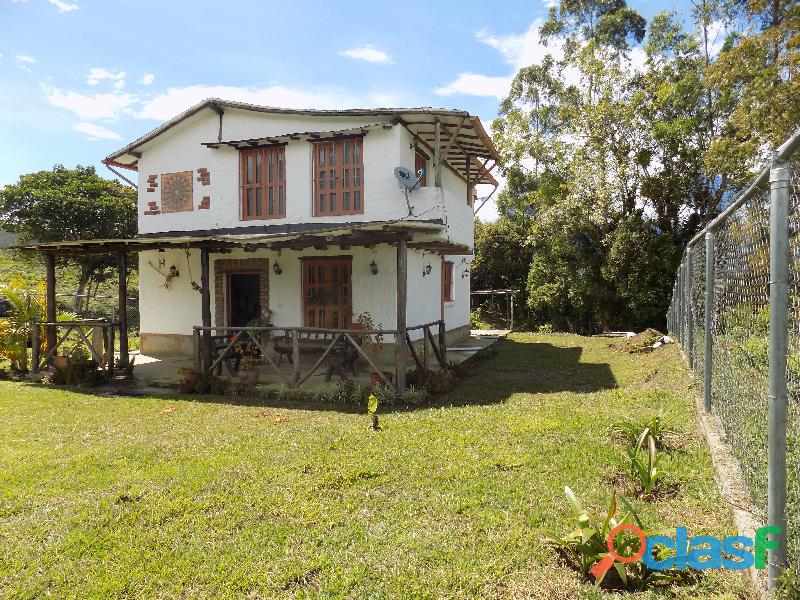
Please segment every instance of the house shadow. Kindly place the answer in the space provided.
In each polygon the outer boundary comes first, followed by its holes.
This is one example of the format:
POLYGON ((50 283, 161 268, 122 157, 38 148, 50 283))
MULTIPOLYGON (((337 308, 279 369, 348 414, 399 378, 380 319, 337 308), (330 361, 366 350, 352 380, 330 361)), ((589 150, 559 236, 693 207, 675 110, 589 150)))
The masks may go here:
POLYGON ((439 406, 484 405, 502 403, 515 394, 523 393, 532 394, 568 393, 576 394, 591 393, 615 388, 619 385, 608 363, 581 362, 584 348, 578 346, 564 347, 542 342, 527 343, 506 339, 498 347, 498 355, 478 365, 475 372, 465 379, 457 389, 436 399, 433 404, 439 406))
MULTIPOLYGON (((396 405, 382 405, 379 411, 384 414, 413 411, 434 407, 449 407, 500 404, 515 394, 589 393, 616 388, 617 382, 608 363, 582 362, 583 348, 557 346, 547 343, 527 343, 506 339, 493 346, 498 350, 490 359, 465 361, 466 367, 461 368, 461 380, 452 391, 442 394, 434 394, 430 402, 418 406, 396 405)), ((125 397, 145 397, 177 402, 198 402, 248 407, 321 411, 361 414, 366 408, 354 405, 313 402, 292 399, 291 394, 280 396, 263 394, 259 395, 224 396, 183 394, 174 389, 140 388, 133 386, 114 386, 97 388, 73 388, 76 392, 104 397, 110 402, 125 397)), ((63 390, 64 386, 54 386, 63 390)))

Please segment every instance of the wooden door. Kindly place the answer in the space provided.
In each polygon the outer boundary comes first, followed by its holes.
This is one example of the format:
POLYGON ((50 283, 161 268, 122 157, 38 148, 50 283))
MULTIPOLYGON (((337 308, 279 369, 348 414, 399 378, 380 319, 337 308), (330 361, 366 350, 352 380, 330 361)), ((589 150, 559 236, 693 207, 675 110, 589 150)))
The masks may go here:
POLYGON ((352 257, 334 257, 332 258, 308 258, 303 260, 303 325, 309 327, 350 329, 352 320, 352 257))

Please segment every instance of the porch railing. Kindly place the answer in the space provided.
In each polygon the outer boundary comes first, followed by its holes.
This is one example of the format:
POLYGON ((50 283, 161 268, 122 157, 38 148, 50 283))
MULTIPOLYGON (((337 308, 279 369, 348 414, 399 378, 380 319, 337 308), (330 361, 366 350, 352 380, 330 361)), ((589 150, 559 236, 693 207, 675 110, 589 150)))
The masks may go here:
MULTIPOLYGON (((351 348, 366 361, 383 383, 400 392, 364 349, 359 341, 369 337, 393 335, 397 344, 399 330, 387 329, 337 329, 331 328, 260 326, 248 327, 219 327, 193 326, 193 353, 195 370, 208 374, 212 372, 222 364, 237 345, 248 342, 252 343, 283 384, 295 388, 302 386, 319 369, 334 350, 340 351, 342 347, 351 348), (288 378, 270 354, 266 342, 278 337, 291 340, 292 373, 288 378), (317 338, 327 343, 309 371, 303 373, 301 366, 301 348, 304 335, 327 336, 317 338), (226 346, 218 350, 214 357, 203 348, 212 346, 202 343, 205 335, 229 340, 226 346)), ((417 367, 427 368, 430 354, 429 347, 441 369, 447 366, 445 321, 437 320, 428 323, 407 327, 401 343, 406 346, 417 367), (409 332, 421 330, 420 349, 415 348, 409 332)), ((395 382, 399 380, 397 376, 399 366, 395 360, 395 382)))
POLYGON ((105 373, 113 373, 114 365, 114 346, 115 328, 119 326, 119 323, 101 319, 97 320, 89 319, 85 320, 77 320, 50 322, 35 322, 31 324, 32 369, 34 373, 39 371, 55 357, 58 350, 73 334, 77 334, 77 342, 88 350, 92 358, 105 373), (101 328, 102 336, 103 350, 99 352, 86 333, 87 329, 101 328), (55 344, 47 350, 43 358, 40 351, 42 336, 42 331, 54 333, 50 336, 45 336, 56 340, 55 344))

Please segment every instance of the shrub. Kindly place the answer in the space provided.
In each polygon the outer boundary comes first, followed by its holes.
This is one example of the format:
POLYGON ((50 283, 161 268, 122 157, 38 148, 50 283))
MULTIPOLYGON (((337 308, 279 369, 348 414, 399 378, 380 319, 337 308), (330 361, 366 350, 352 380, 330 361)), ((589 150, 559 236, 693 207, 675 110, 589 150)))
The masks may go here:
POLYGON ((423 389, 429 393, 446 393, 453 390, 459 381, 451 368, 436 371, 423 368, 417 368, 407 373, 406 379, 409 384, 419 388, 423 389))
POLYGON ((106 381, 104 375, 99 369, 97 364, 90 356, 88 351, 84 348, 79 346, 74 346, 70 352, 70 360, 69 365, 63 368, 55 368, 50 378, 50 383, 57 385, 65 385, 94 387, 106 381))
POLYGON ((613 426, 613 430, 627 439, 629 443, 636 444, 643 432, 647 430, 654 440, 658 448, 664 448, 664 434, 671 431, 671 420, 665 416, 663 410, 659 410, 657 414, 647 417, 637 419, 629 418, 616 422, 613 426))
MULTIPOLYGON (((9 317, 0 319, 0 357, 7 358, 11 363, 12 369, 27 373, 28 367, 28 343, 31 331, 30 323, 39 318, 45 311, 45 287, 43 282, 32 285, 24 278, 20 276, 11 277, 9 282, 0 286, 0 295, 9 302, 11 307, 9 317)), ((43 345, 41 351, 45 350, 43 345)))
POLYGON ((225 393, 229 387, 229 383, 225 380, 214 376, 190 369, 186 369, 182 371, 180 380, 178 385, 180 392, 188 394, 209 394, 220 395, 225 393))

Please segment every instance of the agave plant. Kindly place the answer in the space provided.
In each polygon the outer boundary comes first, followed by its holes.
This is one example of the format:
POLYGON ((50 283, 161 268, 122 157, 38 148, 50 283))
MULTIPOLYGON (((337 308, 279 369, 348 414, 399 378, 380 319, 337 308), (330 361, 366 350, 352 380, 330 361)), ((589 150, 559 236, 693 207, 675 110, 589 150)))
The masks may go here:
MULTIPOLYGON (((613 492, 609 508, 602 521, 593 519, 581 505, 574 493, 569 487, 565 487, 564 491, 577 519, 577 528, 567 535, 562 537, 551 535, 547 537, 547 541, 556 548, 573 557, 582 573, 588 575, 593 566, 608 555, 608 538, 611 531, 619 525, 633 521, 646 536, 656 533, 646 528, 636 512, 627 500, 613 492), (627 511, 617 520, 618 500, 627 511)), ((649 569, 641 562, 628 563, 614 562, 613 567, 625 587, 637 587, 643 589, 653 584, 669 582, 681 582, 687 578, 687 572, 674 569, 663 571, 654 571, 649 569)), ((624 530, 614 538, 615 553, 619 556, 633 556, 638 549, 638 537, 624 530)), ((660 548, 655 551, 659 559, 663 559, 670 550, 660 548)), ((600 587, 609 571, 595 579, 595 586, 600 587)))
MULTIPOLYGON (((625 523, 632 517, 639 521, 633 510, 621 496, 619 500, 625 504, 629 511, 618 520, 615 516, 617 511, 617 492, 613 492, 609 508, 602 522, 593 519, 583 508, 574 493, 568 486, 564 490, 568 500, 577 518, 577 528, 566 536, 560 537, 552 535, 547 538, 552 545, 574 556, 582 573, 587 574, 596 563, 605 557, 608 552, 608 533, 618 525, 625 523)), ((628 553, 631 540, 631 535, 621 534, 615 538, 615 546, 621 555, 628 553)), ((628 578, 625 563, 614 562, 614 567, 623 583, 627 586, 628 578)), ((605 578, 605 574, 595 580, 595 585, 599 586, 605 578)))
POLYGON ((663 471, 659 470, 658 465, 660 461, 660 457, 657 453, 655 441, 647 428, 640 434, 635 448, 627 448, 627 454, 631 464, 631 471, 633 475, 637 477, 639 483, 645 496, 650 496, 657 485, 664 475, 663 471), (646 451, 642 457, 642 449, 646 444, 646 451))

